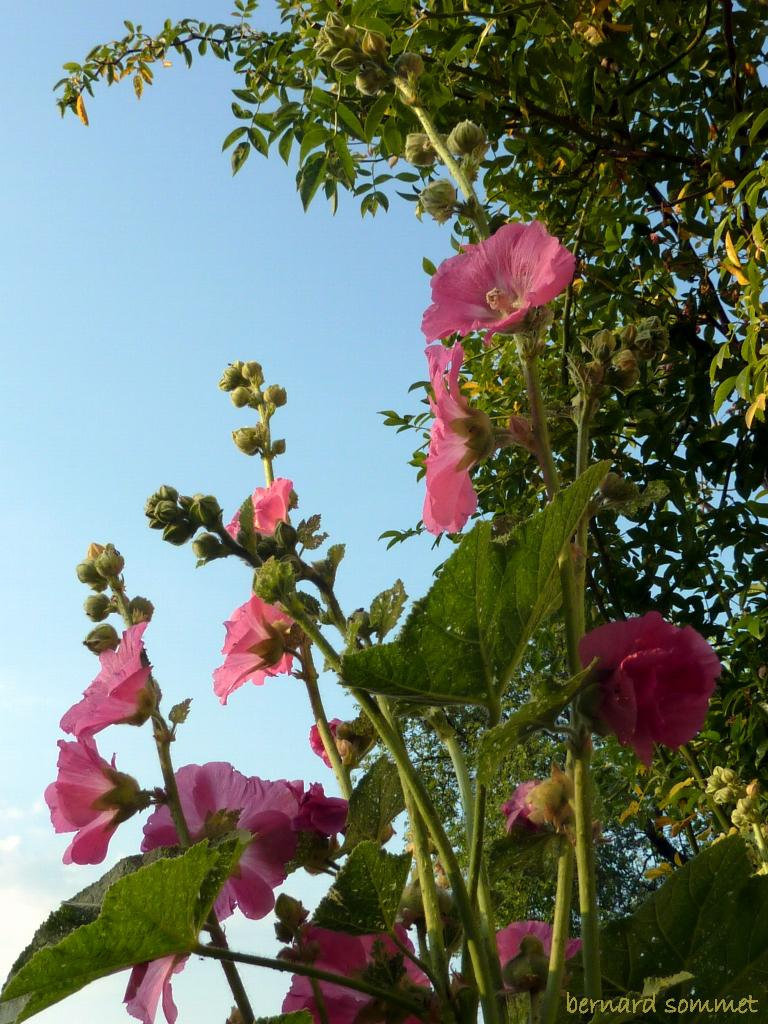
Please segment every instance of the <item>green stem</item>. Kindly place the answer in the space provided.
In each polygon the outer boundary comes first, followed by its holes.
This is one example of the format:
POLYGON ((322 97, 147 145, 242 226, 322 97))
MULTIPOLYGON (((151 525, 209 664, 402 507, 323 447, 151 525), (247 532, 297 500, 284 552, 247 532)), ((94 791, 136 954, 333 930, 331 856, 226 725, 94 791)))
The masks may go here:
POLYGON ((548 977, 540 1012, 541 1024, 554 1024, 558 1013, 563 977, 565 969, 565 955, 570 926, 570 915, 574 875, 574 851, 570 842, 564 835, 561 839, 561 848, 558 859, 557 886, 548 977))
POLYGON ((721 807, 706 792, 707 781, 694 753, 687 744, 683 744, 679 749, 690 768, 693 775, 700 788, 704 792, 712 814, 721 831, 727 834, 731 828, 731 824, 721 807))
POLYGON ((302 661, 304 668, 303 676, 317 728, 338 783, 343 797, 349 801, 352 793, 352 788, 349 770, 343 763, 337 747, 326 715, 318 685, 318 677, 311 654, 311 645, 307 641, 302 647, 302 661))
POLYGON ((582 954, 584 969, 585 996, 600 1000, 602 991, 599 940, 599 925, 597 891, 592 799, 592 783, 589 772, 592 747, 591 738, 587 729, 582 727, 578 749, 574 752, 573 769, 574 795, 574 812, 576 839, 576 860, 578 875, 581 924, 582 954))
POLYGON ((391 988, 382 988, 358 978, 326 971, 298 961, 265 957, 234 951, 228 948, 198 944, 192 952, 203 957, 272 969, 277 971, 305 976, 317 981, 337 985, 361 992, 374 998, 400 1007, 422 1020, 428 1020, 424 1007, 391 988))
POLYGON ((752 827, 754 838, 763 864, 768 864, 768 847, 760 824, 756 822, 752 822, 752 827))
POLYGON ((260 419, 264 429, 264 446, 262 456, 262 462, 265 479, 267 487, 271 486, 274 480, 271 450, 271 443, 270 418, 263 403, 259 408, 260 419))
POLYGON ((549 499, 553 498, 560 486, 559 476, 554 461, 538 374, 538 358, 534 355, 528 355, 522 351, 522 344, 518 344, 529 405, 532 431, 536 448, 536 453, 543 475, 549 499))

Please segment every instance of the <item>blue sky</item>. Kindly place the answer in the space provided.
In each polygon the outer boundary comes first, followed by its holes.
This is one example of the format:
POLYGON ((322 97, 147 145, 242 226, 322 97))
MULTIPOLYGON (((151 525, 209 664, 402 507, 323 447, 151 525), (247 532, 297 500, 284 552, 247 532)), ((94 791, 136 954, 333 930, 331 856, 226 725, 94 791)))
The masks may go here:
MULTIPOLYGON (((0 570, 3 583, 0 667, 0 899, 4 920, 0 949, 1 975, 50 908, 100 874, 100 869, 62 867, 60 859, 68 838, 53 836, 41 798, 54 775, 59 718, 95 675, 97 662, 79 643, 89 627, 80 607, 87 594, 72 572, 90 541, 113 542, 125 554, 128 590, 148 596, 158 608, 145 640, 169 704, 191 695, 193 712, 174 750, 177 764, 225 759, 247 773, 332 782, 330 774, 307 749, 310 712, 298 684, 287 678, 241 691, 222 709, 211 692, 210 674, 219 662, 224 618, 249 595, 249 574, 227 561, 196 571, 190 549, 173 549, 145 526, 143 501, 160 483, 172 483, 185 493, 212 492, 232 511, 261 479, 259 463, 237 453, 228 435, 247 419, 216 386, 221 370, 231 359, 258 359, 290 397, 275 426, 289 447, 277 470, 294 481, 302 515, 320 511, 333 540, 349 544, 338 591, 347 609, 358 607, 399 576, 415 597, 425 590, 438 556, 425 537, 387 552, 377 537, 385 529, 410 525, 419 517, 423 492, 407 462, 411 439, 382 428, 377 409, 415 407, 407 386, 425 374, 420 319, 430 294, 421 256, 437 261, 451 254, 447 229, 415 220, 410 204, 394 202, 392 213, 362 220, 351 201, 333 219, 321 198, 305 216, 288 167, 254 156, 234 181, 219 144, 231 127, 229 67, 209 58, 187 71, 176 59, 137 103, 130 83, 104 91, 89 102, 90 128, 58 116, 51 89, 63 62, 81 57, 94 43, 121 33, 123 17, 158 27, 164 17, 226 18, 230 5, 203 0, 195 5, 127 0, 32 0, 5 11, 6 38, 18 41, 1 65, 6 145, 2 182, 5 265, 0 276, 4 500, 0 504, 0 570)), ((182 1024, 224 1019, 230 1003, 216 964, 190 966, 175 984, 182 1024)), ((150 787, 159 782, 148 732, 122 727, 101 734, 99 749, 150 787)), ((75 1014, 119 1022, 125 977, 103 981, 39 1017, 46 1024, 60 1024, 75 1014)), ((231 927, 232 942, 263 954, 276 950, 269 921, 231 927)), ((249 976, 258 1012, 277 1011, 285 981, 253 973, 249 976)), ((141 822, 130 822, 114 838, 109 862, 136 849, 141 822)), ((292 877, 287 889, 312 901, 324 890, 323 882, 292 877)), ((344 696, 324 681, 328 713, 344 713, 344 696)))

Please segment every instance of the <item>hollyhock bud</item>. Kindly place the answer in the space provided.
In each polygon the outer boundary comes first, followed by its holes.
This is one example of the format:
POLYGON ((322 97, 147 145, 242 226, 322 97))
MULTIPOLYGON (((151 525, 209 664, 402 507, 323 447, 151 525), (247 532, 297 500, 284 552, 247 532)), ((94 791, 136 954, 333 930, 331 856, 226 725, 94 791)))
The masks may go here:
POLYGON ((141 596, 137 596, 129 602, 128 607, 131 623, 135 625, 150 622, 154 613, 154 606, 151 601, 141 596))
POLYGON ((548 303, 567 287, 574 275, 576 258, 554 237, 549 235, 541 223, 536 221, 528 224, 505 224, 487 240, 465 247, 463 252, 444 261, 430 280, 433 302, 423 316, 422 329, 428 342, 458 333, 465 334, 475 330, 485 330, 485 343, 489 344, 494 333, 510 333, 522 324, 530 310, 548 303))
POLYGON ((645 764, 651 763, 654 742, 676 748, 692 739, 703 726, 710 698, 721 670, 719 659, 707 641, 691 627, 678 628, 667 622, 655 611, 643 616, 606 624, 592 631, 582 638, 579 647, 580 659, 585 667, 598 658, 596 672, 601 696, 599 716, 605 726, 615 733, 620 743, 631 747, 645 764))
POLYGON ((99 622, 104 620, 110 613, 112 609, 110 597, 103 593, 89 595, 84 604, 84 609, 86 614, 92 621, 99 622))
POLYGON ((552 824, 558 831, 574 817, 571 802, 573 795, 573 783, 571 777, 564 772, 554 763, 551 770, 551 777, 538 784, 528 792, 526 799, 529 808, 528 817, 532 825, 552 824))
POLYGON ((216 498, 211 495, 195 494, 192 499, 189 509, 189 518, 192 523, 207 529, 214 529, 220 521, 222 511, 216 498))
POLYGON ((457 193, 451 182, 447 180, 438 180, 432 182, 422 190, 419 196, 419 204, 422 210, 430 215, 439 223, 444 223, 454 214, 457 201, 457 193))
POLYGON ((243 386, 239 386, 230 392, 230 398, 233 404, 237 408, 242 408, 248 406, 253 401, 253 393, 249 387, 243 386))
POLYGON ((54 830, 58 833, 73 831, 77 833, 63 855, 63 863, 92 864, 101 863, 104 859, 110 839, 119 824, 132 816, 135 812, 148 806, 150 795, 142 793, 135 779, 116 770, 114 760, 110 763, 101 757, 91 736, 86 735, 74 742, 59 740, 58 778, 46 788, 44 796, 50 810, 54 830))
POLYGON ((300 928, 307 920, 309 913, 300 901, 295 899, 282 892, 277 898, 275 905, 275 914, 278 921, 289 938, 277 937, 284 941, 289 941, 296 935, 300 928))
POLYGON ((232 433, 233 441, 240 451, 247 455, 255 455, 261 452, 264 442, 264 431, 258 427, 245 427, 236 429, 232 433))
POLYGON ((171 955, 153 961, 135 965, 132 969, 123 1001, 129 1014, 145 1024, 154 1024, 158 1006, 162 1005, 163 1013, 168 1024, 175 1024, 178 1014, 177 1008, 173 1000, 171 984, 173 975, 182 971, 187 962, 188 956, 171 955))
POLYGON ((226 556, 229 552, 222 542, 215 535, 208 533, 204 533, 197 536, 192 545, 192 549, 195 556, 200 564, 205 564, 213 560, 226 556))
POLYGON ((167 525, 163 529, 162 536, 164 541, 168 542, 176 546, 180 546, 186 543, 196 532, 197 526, 185 520, 167 525))
POLYGON ((608 504, 619 506, 638 497, 638 489, 635 483, 613 472, 609 472, 601 484, 599 489, 601 494, 608 504))
POLYGON ((427 135, 423 133, 410 133, 406 136, 404 154, 406 160, 415 166, 422 167, 428 167, 433 165, 437 158, 437 154, 433 147, 427 135))
POLYGON ((253 385, 258 388, 262 387, 264 380, 264 376, 261 364, 256 361, 249 361, 242 364, 242 373, 244 378, 253 385))
POLYGON ((107 544, 104 549, 94 560, 94 566, 97 571, 102 577, 107 578, 117 577, 122 573, 124 566, 124 559, 118 550, 111 544, 107 544))
POLYGON ((101 592, 107 588, 107 584, 101 575, 97 570, 92 560, 88 559, 78 564, 75 571, 79 581, 91 587, 94 591, 101 592))
POLYGON ((463 347, 457 343, 450 350, 440 346, 429 346, 426 351, 434 397, 430 403, 435 418, 430 433, 430 443, 426 463, 426 495, 423 512, 424 526, 432 533, 437 534, 443 531, 455 532, 461 530, 477 506, 477 498, 470 479, 469 470, 492 452, 497 442, 490 419, 484 412, 471 408, 459 388, 459 374, 464 356, 463 347))
POLYGON ((287 394, 286 389, 278 385, 270 385, 264 392, 264 399, 270 404, 277 408, 285 406, 287 399, 287 394))
POLYGON ((365 61, 360 67, 355 79, 355 86, 362 95, 371 96, 377 95, 391 82, 391 72, 378 64, 371 61, 365 61))
MULTIPOLYGON (((309 737, 310 746, 313 752, 322 759, 328 768, 332 767, 330 759, 326 751, 317 725, 313 725, 310 730, 309 737)), ((330 732, 335 741, 338 727, 343 720, 335 718, 328 722, 330 732)), ((337 741, 336 745, 338 750, 339 746, 337 741)))
POLYGON ((735 803, 746 794, 746 789, 736 772, 726 767, 716 766, 706 783, 706 793, 712 796, 714 801, 719 804, 735 803))
POLYGON ((147 625, 146 621, 129 628, 124 632, 116 650, 106 649, 100 655, 101 670, 86 690, 81 701, 68 710, 61 720, 61 729, 78 737, 91 736, 110 725, 121 723, 139 725, 146 721, 156 704, 156 693, 150 682, 150 666, 145 654, 142 637, 147 625))
POLYGON ((219 389, 230 392, 237 388, 246 384, 246 380, 243 374, 243 363, 238 361, 229 365, 223 372, 219 382, 219 389))
POLYGON ((532 807, 528 799, 530 794, 538 785, 537 780, 527 780, 516 787, 509 800, 502 805, 501 809, 506 819, 506 831, 510 832, 516 827, 521 827, 528 830, 537 830, 539 825, 531 820, 532 807))
POLYGON ((395 68, 398 76, 403 78, 412 77, 416 78, 422 74, 424 70, 424 64, 423 60, 418 54, 411 52, 406 52, 399 55, 395 62, 395 68))
POLYGON ((278 609, 253 596, 250 600, 236 610, 230 619, 225 622, 226 637, 222 652, 225 656, 225 661, 213 674, 215 692, 222 704, 226 704, 229 696, 249 680, 261 686, 267 677, 290 672, 292 667, 292 654, 286 650, 286 641, 294 621, 278 609))
MULTIPOLYGON (((546 983, 546 974, 548 967, 548 957, 551 951, 552 937, 552 929, 550 925, 540 921, 531 920, 519 922, 514 922, 496 933, 497 947, 505 983, 514 991, 540 991, 546 983)), ((566 941, 565 957, 567 961, 581 950, 581 939, 566 941)))
POLYGON ((377 32, 368 30, 364 33, 361 44, 361 48, 367 56, 381 60, 385 62, 388 56, 389 49, 387 41, 384 36, 377 32))
POLYGON ((119 643, 119 637, 114 627, 111 624, 105 623, 93 629, 86 637, 83 643, 92 653, 99 654, 105 651, 116 649, 119 643))
POLYGON ((612 383, 621 391, 626 392, 637 384, 640 374, 638 363, 634 352, 630 349, 621 349, 612 361, 611 372, 612 383))
MULTIPOLYGON (((175 772, 180 801, 193 843, 206 838, 215 838, 236 826, 238 830, 252 835, 251 841, 241 856, 235 874, 226 881, 217 898, 214 909, 220 920, 230 916, 237 906, 246 917, 260 920, 274 908, 274 889, 286 879, 286 867, 296 852, 297 838, 293 825, 300 806, 292 783, 281 780, 273 782, 245 776, 223 761, 203 765, 188 765, 175 772)), ((153 812, 145 824, 142 851, 178 845, 179 839, 168 806, 163 804, 153 812)))
POLYGON ((478 157, 482 158, 487 148, 487 142, 484 130, 470 120, 464 120, 454 127, 447 138, 447 147, 453 154, 478 157))

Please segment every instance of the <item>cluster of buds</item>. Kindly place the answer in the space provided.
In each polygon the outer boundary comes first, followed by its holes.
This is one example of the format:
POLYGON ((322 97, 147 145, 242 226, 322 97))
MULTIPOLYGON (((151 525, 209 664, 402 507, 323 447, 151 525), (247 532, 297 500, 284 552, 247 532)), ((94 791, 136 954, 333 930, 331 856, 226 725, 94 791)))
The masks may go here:
POLYGON ((286 452, 285 440, 279 439, 272 442, 268 423, 276 410, 287 403, 286 389, 276 384, 264 388, 264 375, 261 365, 254 361, 245 362, 237 361, 226 368, 219 382, 220 389, 229 393, 233 404, 238 408, 246 407, 258 410, 261 422, 253 426, 240 428, 232 432, 233 441, 240 451, 249 456, 259 455, 263 458, 271 459, 286 452))
POLYGON ((726 767, 716 766, 706 783, 706 794, 711 796, 714 802, 721 805, 735 804, 746 795, 746 788, 736 772, 726 767))
POLYGON ((196 494, 192 496, 180 495, 176 489, 170 486, 164 485, 151 495, 145 503, 145 512, 150 528, 162 530, 163 539, 175 545, 183 545, 201 528, 209 530, 222 528, 222 510, 216 498, 211 495, 196 494))
MULTIPOLYGON (((459 158, 463 167, 470 177, 474 179, 480 163, 484 157, 487 149, 487 139, 483 129, 469 120, 465 120, 456 125, 446 137, 441 136, 440 140, 451 154, 459 158)), ((414 132, 407 135, 405 143, 404 154, 406 160, 415 166, 430 167, 438 160, 438 154, 428 135, 422 132, 414 132)))
POLYGON ((355 87, 364 95, 375 96, 388 86, 395 76, 395 70, 389 65, 389 49, 387 41, 381 34, 370 30, 361 31, 346 23, 338 13, 332 12, 327 15, 324 26, 317 35, 314 48, 318 57, 329 62, 334 70, 343 74, 355 74, 355 87))
MULTIPOLYGON (((101 623, 90 631, 83 643, 93 653, 98 655, 108 650, 116 650, 121 640, 115 628, 104 620, 119 610, 116 597, 105 592, 109 589, 123 593, 123 585, 121 576, 124 566, 123 555, 111 544, 91 543, 88 548, 85 559, 76 566, 77 579, 95 592, 87 597, 84 603, 85 614, 92 622, 101 623)), ((155 608, 148 599, 138 596, 123 603, 127 607, 131 626, 150 621, 155 608)))
POLYGON ((732 824, 743 834, 761 826, 761 816, 759 808, 760 796, 758 781, 754 780, 746 786, 744 795, 737 802, 731 817, 732 824))
POLYGON ((641 364, 661 354, 666 348, 669 335, 657 317, 650 317, 626 326, 621 331, 599 330, 582 344, 582 348, 591 358, 590 362, 582 363, 572 362, 571 368, 580 393, 599 397, 606 383, 623 392, 631 390, 639 381, 641 364))

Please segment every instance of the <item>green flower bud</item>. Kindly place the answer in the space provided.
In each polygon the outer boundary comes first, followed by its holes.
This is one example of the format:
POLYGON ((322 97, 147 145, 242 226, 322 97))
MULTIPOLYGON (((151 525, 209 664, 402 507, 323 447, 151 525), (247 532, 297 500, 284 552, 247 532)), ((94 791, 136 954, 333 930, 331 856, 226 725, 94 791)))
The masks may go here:
POLYGON ((195 494, 193 498, 189 511, 190 522, 208 529, 213 529, 221 522, 222 510, 216 498, 211 495, 195 494))
POLYGON ((520 946, 521 952, 504 966, 502 973, 503 980, 509 988, 516 992, 542 992, 546 986, 549 966, 547 957, 544 953, 542 943, 534 936, 524 936, 520 946))
POLYGON ((220 379, 219 384, 219 389, 229 392, 240 386, 244 385, 246 381, 243 375, 243 363, 239 361, 229 365, 224 371, 220 379))
POLYGON ((84 601, 84 607, 85 613, 92 621, 99 622, 107 618, 112 610, 111 601, 107 594, 100 593, 91 595, 84 601))
POLYGON ((275 903, 275 915, 278 921, 288 932, 291 939, 308 918, 308 912, 301 902, 281 892, 275 903))
POLYGON ((625 479, 618 474, 609 472, 600 487, 600 492, 607 502, 618 505, 637 499, 638 494, 638 489, 634 482, 625 479))
POLYGON ((395 69, 398 76, 405 78, 411 76, 415 78, 421 75, 424 70, 424 63, 422 59, 418 54, 411 52, 406 52, 399 55, 395 62, 395 69))
POLYGON ((250 388, 243 386, 238 386, 230 394, 231 402, 238 408, 244 407, 250 404, 253 398, 250 388))
POLYGON ((642 359, 649 359, 665 350, 668 344, 668 333, 658 317, 648 317, 638 322, 635 329, 635 337, 631 343, 632 347, 642 359))
POLYGON ((164 540, 177 546, 181 546, 185 543, 193 536, 196 531, 197 527, 187 521, 183 521, 165 526, 162 536, 164 540))
POLYGON ((360 93, 367 96, 372 96, 376 95, 386 88, 391 80, 390 72, 371 62, 366 62, 361 65, 355 80, 355 86, 360 93))
POLYGON ((154 606, 151 601, 141 596, 137 596, 130 601, 128 608, 131 621, 133 625, 151 621, 154 611, 154 606))
POLYGON ((633 323, 625 327, 620 333, 620 338, 624 346, 632 346, 635 342, 637 338, 637 328, 633 323))
POLYGON ((389 48, 388 43, 385 37, 379 33, 374 31, 366 31, 362 39, 361 47, 364 53, 368 56, 383 61, 387 60, 389 52, 389 48))
POLYGON ((420 193, 419 202, 422 210, 430 215, 439 223, 444 223, 452 216, 455 211, 457 196, 454 186, 448 180, 438 180, 431 183, 420 193))
POLYGON ((192 549, 195 555, 198 560, 198 564, 205 564, 210 561, 226 556, 228 552, 226 548, 217 537, 209 533, 202 533, 192 542, 192 549))
POLYGON ((414 132, 407 135, 405 143, 404 154, 406 160, 415 166, 422 167, 428 167, 433 165, 437 158, 437 154, 432 145, 428 137, 425 133, 418 133, 414 132))
POLYGON ((179 497, 179 493, 174 487, 167 485, 162 485, 156 493, 158 500, 166 500, 176 502, 179 497))
POLYGON ((538 784, 527 796, 527 801, 530 808, 528 819, 535 824, 551 823, 558 830, 572 819, 573 813, 571 802, 573 795, 573 784, 570 776, 565 773, 554 763, 551 770, 551 777, 538 784))
POLYGON ((274 533, 274 537, 278 548, 284 551, 294 549, 297 541, 297 531, 292 525, 284 521, 281 521, 277 523, 274 533))
POLYGON ((277 439, 272 443, 271 450, 271 456, 278 456, 284 454, 286 450, 286 443, 284 439, 277 439))
POLYGON ((360 66, 363 61, 363 56, 359 50, 344 47, 337 52, 331 61, 331 67, 336 70, 342 73, 349 73, 356 70, 360 66))
POLYGON ((255 455, 261 452, 264 441, 264 432, 262 428, 258 427, 243 427, 232 432, 233 441, 240 451, 247 455, 255 455))
POLYGON ((287 401, 287 394, 285 389, 278 385, 270 385, 264 392, 264 399, 276 408, 284 406, 287 401))
POLYGON ((447 141, 448 148, 453 154, 480 157, 484 156, 487 147, 487 142, 484 130, 473 122, 469 120, 464 120, 454 127, 448 136, 447 141))
POLYGON ((623 392, 629 391, 638 381, 640 374, 637 359, 633 351, 629 349, 621 349, 612 362, 611 373, 612 383, 623 392))
POLYGON ((263 600, 270 604, 274 604, 289 598, 295 591, 295 574, 293 568, 289 562, 270 557, 255 573, 253 588, 255 594, 263 600))
POLYGON ((174 523, 185 520, 185 515, 175 502, 167 501, 160 501, 153 506, 151 518, 159 525, 165 525, 174 523))
POLYGON ((609 359, 617 347, 617 340, 614 332, 606 329, 602 329, 594 334, 587 344, 587 350, 591 352, 595 359, 603 361, 609 359))
POLYGON ((96 569, 93 561, 89 559, 78 564, 75 571, 79 581, 97 591, 102 591, 106 589, 107 583, 96 569))
POLYGON ((99 654, 107 650, 114 650, 118 647, 120 640, 117 632, 111 624, 104 623, 94 629, 88 634, 83 642, 86 647, 94 654, 99 654))
POLYGON ((101 576, 105 578, 113 578, 118 576, 122 573, 124 566, 124 559, 112 544, 107 544, 104 550, 94 561, 94 566, 101 576))
POLYGON ((242 374, 247 381, 259 388, 263 383, 264 378, 262 365, 255 361, 250 361, 242 364, 242 374))

